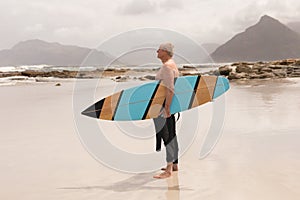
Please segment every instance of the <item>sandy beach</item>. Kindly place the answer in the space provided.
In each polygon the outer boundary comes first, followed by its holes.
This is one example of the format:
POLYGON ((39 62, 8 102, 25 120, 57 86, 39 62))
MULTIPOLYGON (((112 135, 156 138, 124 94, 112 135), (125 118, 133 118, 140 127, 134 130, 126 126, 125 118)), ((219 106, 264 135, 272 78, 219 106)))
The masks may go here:
MULTIPOLYGON (((164 180, 156 180, 151 177, 159 171, 159 167, 156 171, 144 173, 126 173, 114 170, 101 164, 92 157, 83 146, 77 133, 72 104, 74 81, 61 81, 61 86, 55 87, 55 82, 19 84, 12 86, 0 86, 0 93, 0 123, 1 127, 0 154, 0 199, 18 200, 55 199, 105 199, 109 200, 126 199, 134 200, 145 199, 189 200, 194 199, 219 200, 278 200, 286 199, 291 200, 299 199, 300 177, 300 132, 299 114, 300 110, 300 78, 285 78, 287 79, 240 81, 232 82, 230 91, 226 93, 226 112, 222 136, 212 153, 204 159, 199 159, 200 148, 204 137, 210 125, 212 103, 197 108, 200 121, 197 136, 190 147, 180 158, 179 172, 175 172, 172 177, 164 180)), ((154 137, 146 140, 126 145, 124 140, 115 140, 117 144, 131 150, 154 151, 154 137)), ((125 87, 144 83, 139 81, 133 81, 122 83, 117 83, 106 79, 103 93, 99 93, 99 97, 109 94, 112 88, 119 87, 125 87)), ((186 138, 185 133, 178 131, 179 138, 186 138)), ((182 122, 187 114, 183 113, 178 125, 182 122)))

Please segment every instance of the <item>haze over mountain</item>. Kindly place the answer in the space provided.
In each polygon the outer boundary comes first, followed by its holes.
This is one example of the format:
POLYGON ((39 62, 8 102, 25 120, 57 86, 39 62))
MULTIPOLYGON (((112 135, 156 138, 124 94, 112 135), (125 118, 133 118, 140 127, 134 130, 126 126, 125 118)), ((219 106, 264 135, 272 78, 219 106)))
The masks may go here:
POLYGON ((298 22, 291 22, 287 24, 288 27, 294 31, 300 34, 300 21, 296 21, 298 22))
POLYGON ((202 44, 202 46, 207 52, 208 53, 210 54, 214 52, 220 45, 221 44, 213 43, 206 43, 202 44))
MULTIPOLYGON (((140 66, 147 65, 160 65, 161 63, 156 54, 156 48, 160 45, 158 44, 154 45, 152 49, 148 47, 152 45, 147 45, 145 49, 145 44, 141 44, 141 46, 133 46, 131 51, 129 51, 120 57, 115 57, 105 52, 92 49, 69 45, 64 45, 57 43, 52 43, 36 39, 20 42, 10 49, 0 51, 0 66, 19 65, 37 65, 44 64, 49 65, 66 66, 93 65, 98 65, 105 66, 109 64, 117 64, 136 65, 140 66), (88 55, 88 59, 86 59, 88 55)), ((208 55, 204 52, 212 53, 212 49, 216 48, 217 44, 203 44, 202 47, 206 50, 202 50, 198 45, 192 45, 188 48, 179 44, 176 50, 175 60, 179 63, 187 63, 191 62, 196 63, 200 63, 208 55), (182 55, 189 55, 186 57, 179 57, 182 55)))
POLYGON ((80 47, 68 45, 62 45, 58 43, 51 43, 40 40, 34 39, 36 40, 31 40, 20 42, 10 49, 0 51, 0 66, 15 65, 37 65, 42 64, 64 66, 77 65, 77 66, 83 63, 83 61, 85 65, 105 65, 109 63, 112 59, 112 57, 96 50, 80 47), (85 59, 89 54, 87 62, 85 59))
POLYGON ((300 35, 275 19, 266 15, 261 17, 260 21, 256 24, 248 28, 243 32, 236 35, 230 40, 224 44, 219 47, 216 51, 211 54, 212 58, 217 62, 247 61, 257 61, 261 60, 264 61, 281 59, 294 58, 300 58, 300 35))
MULTIPOLYGON (((212 43, 208 44, 199 45, 195 43, 191 43, 187 44, 183 42, 181 43, 177 41, 175 45, 174 51, 174 55, 173 57, 177 64, 190 64, 201 63, 205 62, 207 57, 212 51, 212 49, 216 49, 217 45, 212 43)), ((157 54, 156 52, 160 44, 154 42, 150 44, 142 44, 134 46, 124 54, 120 57, 118 57, 118 61, 125 63, 129 65, 138 66, 161 66, 161 61, 157 58, 157 54)))

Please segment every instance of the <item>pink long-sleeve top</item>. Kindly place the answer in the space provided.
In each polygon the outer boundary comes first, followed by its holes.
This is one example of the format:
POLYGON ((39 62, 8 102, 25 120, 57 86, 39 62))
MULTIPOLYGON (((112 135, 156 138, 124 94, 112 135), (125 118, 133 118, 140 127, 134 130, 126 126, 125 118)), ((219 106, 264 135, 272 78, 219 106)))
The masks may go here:
POLYGON ((172 68, 166 65, 163 65, 159 70, 156 75, 155 79, 158 80, 162 80, 162 83, 173 92, 174 90, 174 78, 178 77, 179 76, 179 72, 177 68, 172 68))

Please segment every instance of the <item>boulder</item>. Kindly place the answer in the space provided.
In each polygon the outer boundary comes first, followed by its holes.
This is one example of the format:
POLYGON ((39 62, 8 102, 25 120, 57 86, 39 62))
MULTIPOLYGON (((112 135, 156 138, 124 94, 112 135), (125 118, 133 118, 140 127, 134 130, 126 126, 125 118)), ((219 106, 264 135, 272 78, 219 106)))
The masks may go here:
POLYGON ((262 64, 254 64, 252 67, 252 71, 259 71, 263 68, 267 66, 268 65, 262 64))
POLYGON ((153 75, 147 75, 142 78, 144 78, 148 80, 155 80, 155 76, 153 75))
POLYGON ((300 59, 299 59, 295 61, 293 65, 298 66, 300 66, 300 59))
POLYGON ((14 76, 22 76, 22 73, 20 72, 0 72, 0 78, 2 78, 14 76))
POLYGON ((224 76, 228 76, 230 73, 231 71, 232 73, 232 68, 229 66, 222 66, 224 67, 220 67, 219 70, 219 74, 224 76))
POLYGON ((300 66, 293 66, 294 71, 300 71, 300 66))
POLYGON ((194 66, 185 65, 184 64, 183 69, 196 69, 196 67, 194 66))
POLYGON ((261 80, 262 79, 269 78, 273 78, 276 76, 272 73, 267 72, 263 73, 260 75, 261 80))
POLYGON ((272 72, 272 69, 268 67, 264 67, 259 71, 264 72, 270 72, 268 73, 272 72))
POLYGON ((252 66, 252 73, 259 74, 261 74, 261 69, 265 68, 266 67, 268 66, 265 64, 256 64, 252 66))
POLYGON ((236 68, 236 72, 239 73, 251 73, 252 72, 252 68, 250 66, 246 65, 238 65, 236 68))
MULTIPOLYGON (((139 77, 138 80, 142 81, 146 81, 149 80, 144 77, 139 77)), ((132 79, 137 80, 137 77, 135 77, 132 79)))
POLYGON ((284 60, 275 61, 271 62, 271 63, 275 65, 291 65, 295 63, 297 61, 294 59, 286 59, 284 60))
POLYGON ((249 75, 243 72, 239 73, 231 72, 230 73, 228 77, 229 80, 237 79, 241 79, 249 77, 247 76, 249 75))
POLYGON ((289 67, 285 65, 269 65, 268 68, 277 70, 278 69, 286 69, 289 67))
POLYGON ((116 77, 111 80, 113 80, 117 82, 125 82, 129 80, 131 78, 128 76, 116 76, 116 77))
POLYGON ((60 71, 54 71, 46 72, 30 70, 27 70, 20 73, 24 76, 33 77, 49 77, 66 78, 76 78, 78 72, 76 71, 70 71, 66 70, 60 71))
POLYGON ((249 73, 249 78, 252 79, 259 79, 260 77, 260 75, 255 73, 251 73, 250 75, 249 73))
POLYGON ((62 71, 54 71, 46 73, 45 72, 45 76, 51 77, 64 78, 75 78, 77 77, 77 73, 79 72, 73 71, 64 70, 62 71))
POLYGON ((181 72, 181 75, 184 76, 190 76, 201 75, 201 72, 194 72, 189 71, 185 72, 181 72))
POLYGON ((259 65, 265 65, 266 63, 267 62, 259 61, 256 63, 253 64, 256 65, 256 64, 259 65))
POLYGON ((294 72, 290 74, 289 77, 300 77, 300 72, 294 72))
POLYGON ((276 77, 281 78, 286 78, 287 76, 287 72, 283 70, 276 70, 274 71, 273 72, 273 73, 276 77))
POLYGON ((21 75, 23 76, 34 77, 41 76, 45 73, 42 73, 38 71, 31 70, 28 70, 21 72, 21 75))
POLYGON ((288 75, 289 74, 290 74, 294 72, 294 68, 292 67, 287 67, 286 71, 288 75))

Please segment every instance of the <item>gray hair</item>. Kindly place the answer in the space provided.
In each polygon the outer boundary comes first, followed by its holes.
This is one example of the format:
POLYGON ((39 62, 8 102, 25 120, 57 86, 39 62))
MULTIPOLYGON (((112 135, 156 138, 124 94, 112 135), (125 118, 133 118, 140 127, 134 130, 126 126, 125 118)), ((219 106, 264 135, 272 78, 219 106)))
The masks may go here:
POLYGON ((172 49, 174 49, 174 45, 171 43, 164 43, 160 45, 159 48, 160 49, 165 51, 168 52, 169 56, 171 56, 171 58, 174 54, 174 50, 172 49))

